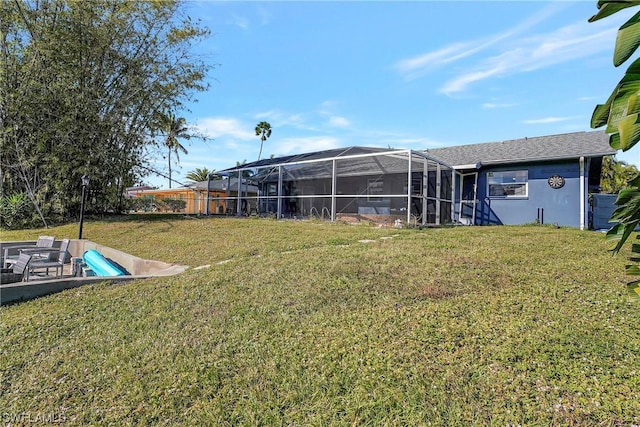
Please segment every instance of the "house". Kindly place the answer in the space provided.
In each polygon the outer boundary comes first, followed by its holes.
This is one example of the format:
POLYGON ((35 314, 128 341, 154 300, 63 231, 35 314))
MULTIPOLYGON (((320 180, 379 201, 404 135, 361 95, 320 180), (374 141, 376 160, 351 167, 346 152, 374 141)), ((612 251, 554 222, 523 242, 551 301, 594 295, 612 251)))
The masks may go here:
POLYGON ((467 145, 425 150, 426 154, 452 165, 459 178, 455 196, 456 210, 454 214, 459 222, 479 225, 498 224, 519 224, 537 222, 585 229, 588 225, 589 211, 588 193, 598 191, 603 156, 613 155, 617 152, 609 146, 609 138, 603 131, 570 133, 489 143, 467 145))
POLYGON ((417 151, 354 146, 267 159, 241 165, 218 172, 227 179, 199 183, 186 187, 170 190, 146 190, 135 194, 141 196, 178 197, 188 201, 185 212, 198 214, 221 213, 240 216, 252 213, 280 218, 319 218, 350 221, 366 220, 387 224, 402 222, 426 226, 459 223, 471 225, 546 223, 585 229, 588 225, 591 212, 588 201, 590 192, 599 192, 602 157, 616 153, 608 144, 608 137, 603 131, 591 132, 578 132, 498 142, 465 145, 417 151))
MULTIPOLYGON (((198 182, 191 185, 170 189, 144 189, 131 192, 132 196, 149 200, 149 210, 158 210, 162 200, 167 199, 181 200, 185 202, 185 207, 182 212, 188 214, 220 214, 235 213, 238 199, 237 187, 240 181, 234 177, 226 177, 226 178, 208 181, 198 182)), ((242 180, 241 191, 243 196, 257 196, 257 187, 247 184, 246 180, 242 180)), ((239 205, 245 211, 247 207, 243 206, 241 201, 239 205)))
POLYGON ((587 227, 590 212, 588 200, 589 191, 598 191, 603 156, 616 154, 608 143, 608 136, 602 131, 592 132, 578 132, 498 142, 457 146, 419 151, 407 150, 389 150, 367 147, 350 147, 262 160, 228 169, 225 173, 244 173, 257 189, 257 195, 246 199, 261 213, 273 214, 279 218, 319 216, 331 220, 353 218, 389 223, 400 220, 419 225, 440 225, 454 222, 473 225, 546 223, 583 229, 587 227))

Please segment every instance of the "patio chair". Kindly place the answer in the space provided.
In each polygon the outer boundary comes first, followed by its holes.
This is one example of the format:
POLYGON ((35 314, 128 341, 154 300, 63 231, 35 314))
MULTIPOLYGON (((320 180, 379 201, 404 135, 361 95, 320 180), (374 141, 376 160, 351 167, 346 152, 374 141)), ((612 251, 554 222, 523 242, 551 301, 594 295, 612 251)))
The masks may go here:
POLYGON ((32 256, 25 253, 21 253, 16 261, 11 268, 2 269, 0 274, 1 278, 0 280, 0 284, 19 282, 27 279, 28 273, 28 269, 32 256))
POLYGON ((45 270, 47 277, 49 274, 49 269, 55 269, 55 277, 57 278, 62 277, 70 241, 69 239, 63 239, 59 249, 51 249, 47 250, 57 256, 53 260, 45 258, 41 259, 32 259, 28 267, 26 275, 28 281, 31 273, 34 273, 39 270, 45 270))
MULTIPOLYGON (((3 261, 3 267, 9 268, 11 264, 14 264, 18 259, 18 255, 23 252, 30 253, 33 257, 40 258, 44 256, 37 255, 41 249, 49 249, 53 247, 56 238, 52 236, 40 236, 35 244, 26 245, 22 244, 11 245, 4 248, 3 261), (13 251, 13 255, 9 253, 13 251)), ((49 256, 49 252, 45 252, 44 257, 48 258, 49 256)))

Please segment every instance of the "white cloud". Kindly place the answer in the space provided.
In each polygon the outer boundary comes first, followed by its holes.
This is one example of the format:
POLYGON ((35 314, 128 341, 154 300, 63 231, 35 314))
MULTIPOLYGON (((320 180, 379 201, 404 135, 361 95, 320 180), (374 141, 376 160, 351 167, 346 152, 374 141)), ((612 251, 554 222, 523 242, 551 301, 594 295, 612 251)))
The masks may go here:
POLYGON ((547 118, 533 119, 523 120, 522 123, 525 124, 543 124, 554 123, 563 122, 574 119, 576 117, 545 117, 547 118))
POLYGON ((487 102, 482 104, 482 109, 486 109, 510 108, 515 106, 518 104, 508 103, 499 103, 487 102))
POLYGON ((456 43, 445 47, 436 51, 423 54, 397 62, 394 67, 405 79, 412 80, 423 75, 428 72, 447 64, 470 55, 478 51, 478 47, 472 48, 478 44, 471 42, 466 43, 456 43))
POLYGON ((251 139, 255 137, 254 126, 242 122, 235 118, 221 117, 200 118, 194 126, 195 129, 207 137, 217 139, 226 136, 241 139, 251 139))
POLYGON ((306 118, 304 114, 298 113, 289 113, 278 110, 268 110, 270 111, 261 112, 254 115, 254 119, 267 121, 271 124, 273 128, 285 126, 290 126, 302 129, 310 129, 309 125, 306 124, 306 118))
POLYGON ((585 96, 577 98, 578 101, 585 102, 590 102, 596 100, 600 99, 599 98, 591 96, 585 96))
POLYGON ((338 138, 326 136, 318 136, 314 137, 308 137, 296 138, 298 137, 285 138, 277 142, 271 152, 275 151, 277 152, 276 156, 290 154, 303 153, 326 150, 340 147, 341 145, 340 141, 338 138))
POLYGON ((554 3, 526 19, 516 26, 505 31, 482 39, 464 42, 457 42, 449 45, 437 50, 398 61, 393 67, 407 80, 411 80, 421 76, 433 70, 468 57, 485 50, 498 43, 504 40, 512 39, 516 35, 533 27, 544 20, 551 15, 556 13, 566 6, 554 3))
POLYGON ((550 16, 571 5, 554 2, 536 14, 531 16, 517 25, 503 32, 481 39, 450 44, 437 50, 401 60, 393 66, 407 80, 414 79, 434 70, 465 59, 464 72, 444 83, 439 92, 449 95, 464 91, 473 83, 488 79, 512 74, 532 71, 611 50, 613 45, 618 27, 628 18, 623 15, 600 21, 589 23, 585 20, 552 31, 531 36, 523 36, 525 31, 530 34, 529 30, 550 16), (474 61, 473 56, 486 51, 494 52, 474 61))
POLYGON ((338 102, 330 100, 326 100, 319 104, 317 110, 316 108, 316 113, 322 116, 331 116, 336 115, 336 111, 338 106, 338 102))
POLYGON ((449 95, 463 90, 472 83, 505 73, 508 67, 503 64, 499 64, 493 67, 488 67, 487 69, 474 71, 463 75, 446 83, 440 90, 440 92, 449 95))
POLYGON ((229 21, 230 24, 238 27, 244 30, 248 29, 250 25, 250 21, 247 18, 233 14, 230 18, 229 21))
POLYGON ((338 127, 342 127, 342 128, 350 126, 350 121, 347 119, 343 117, 339 116, 331 116, 329 120, 329 125, 331 126, 338 127))
POLYGON ((281 113, 275 110, 270 110, 262 112, 261 112, 254 115, 254 118, 258 120, 273 120, 274 117, 278 117, 282 114, 281 113))
POLYGON ((351 121, 347 118, 334 113, 336 103, 332 101, 326 101, 321 103, 315 111, 304 113, 291 113, 275 109, 261 112, 254 115, 254 119, 267 121, 275 128, 287 126, 302 130, 317 132, 327 126, 342 128, 351 127, 351 121))
POLYGON ((440 91, 448 95, 465 90, 470 84, 493 77, 503 76, 509 74, 533 71, 561 63, 593 55, 600 52, 611 50, 614 42, 617 29, 616 25, 607 27, 599 26, 585 22, 580 22, 548 33, 512 41, 509 44, 517 47, 503 47, 502 52, 482 60, 473 66, 468 67, 470 71, 446 82, 440 91))

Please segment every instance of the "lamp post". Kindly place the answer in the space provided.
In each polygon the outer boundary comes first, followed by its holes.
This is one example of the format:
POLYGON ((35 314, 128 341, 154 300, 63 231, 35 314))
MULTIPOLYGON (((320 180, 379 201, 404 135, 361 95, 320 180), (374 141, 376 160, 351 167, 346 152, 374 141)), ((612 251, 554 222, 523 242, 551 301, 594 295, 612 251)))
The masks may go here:
POLYGON ((82 187, 81 204, 80 212, 79 231, 78 239, 82 239, 83 222, 84 218, 85 200, 86 188, 89 184, 90 179, 88 175, 84 174, 81 178, 82 187))

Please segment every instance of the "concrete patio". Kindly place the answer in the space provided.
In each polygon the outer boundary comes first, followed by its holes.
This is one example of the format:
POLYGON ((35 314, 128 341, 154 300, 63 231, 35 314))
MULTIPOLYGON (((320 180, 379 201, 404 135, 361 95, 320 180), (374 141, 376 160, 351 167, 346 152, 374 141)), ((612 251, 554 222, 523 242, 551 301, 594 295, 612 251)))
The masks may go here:
MULTIPOLYGON (((0 305, 28 300, 84 285, 108 281, 117 283, 153 277, 175 275, 184 271, 189 267, 184 265, 170 264, 159 261, 143 259, 103 245, 87 240, 71 239, 68 251, 69 255, 61 278, 43 275, 31 275, 28 282, 0 283, 0 305), (130 274, 123 276, 74 276, 71 260, 82 256, 86 250, 95 249, 107 258, 123 267, 130 274)), ((35 241, 9 241, 0 243, 0 254, 5 254, 5 248, 13 246, 35 244, 35 241)), ((57 240, 53 247, 59 247, 61 240, 57 240)))

